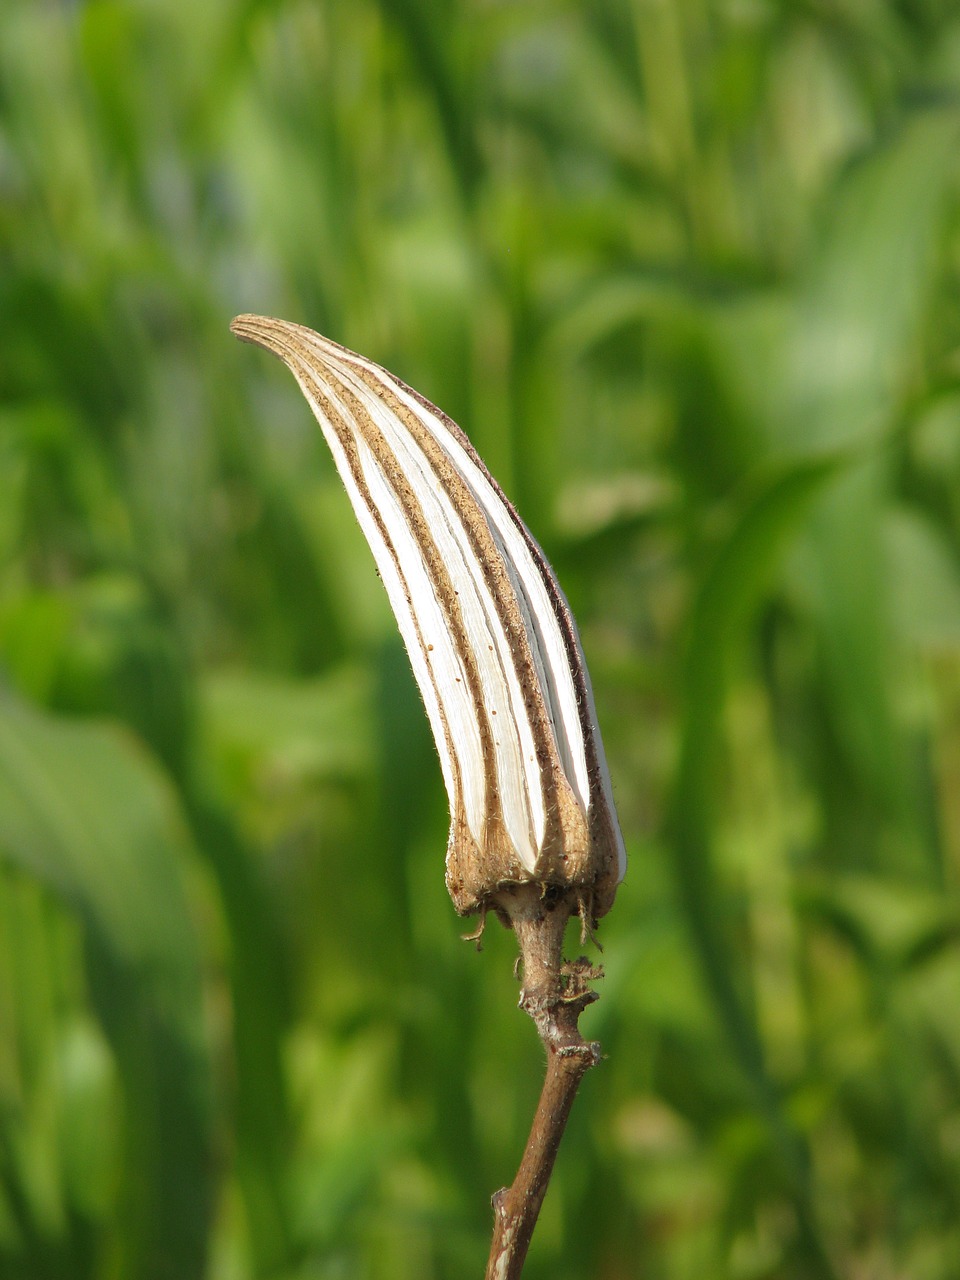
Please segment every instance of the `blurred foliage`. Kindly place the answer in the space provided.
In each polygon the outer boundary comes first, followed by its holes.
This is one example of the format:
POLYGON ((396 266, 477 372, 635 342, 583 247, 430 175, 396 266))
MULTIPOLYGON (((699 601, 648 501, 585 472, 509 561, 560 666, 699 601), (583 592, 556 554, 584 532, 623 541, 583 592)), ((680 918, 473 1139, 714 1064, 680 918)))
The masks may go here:
POLYGON ((578 4, 493 0, 5 0, 0 15, 0 1276, 37 1280, 458 1277, 483 1271, 493 1190, 513 1177, 539 1086, 540 1050, 515 1001, 512 938, 491 927, 481 957, 465 944, 443 886, 446 805, 427 727, 380 585, 314 424, 285 372, 229 337, 230 316, 249 309, 304 322, 382 362, 457 417, 546 547, 580 619, 632 863, 603 933, 607 979, 584 1024, 610 1055, 582 1090, 528 1263, 529 1277, 945 1278, 960 1271, 960 17, 948 0, 588 0, 578 4))

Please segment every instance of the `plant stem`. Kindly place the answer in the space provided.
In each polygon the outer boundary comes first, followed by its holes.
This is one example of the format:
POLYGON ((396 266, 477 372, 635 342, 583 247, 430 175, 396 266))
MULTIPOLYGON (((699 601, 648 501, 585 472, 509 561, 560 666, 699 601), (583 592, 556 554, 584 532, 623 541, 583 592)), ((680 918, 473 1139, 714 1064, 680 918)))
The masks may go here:
POLYGON ((577 1026, 581 1011, 598 996, 585 985, 602 974, 584 958, 564 964, 562 950, 564 929, 576 904, 568 899, 550 903, 538 886, 529 885, 504 894, 499 904, 514 928, 523 958, 524 980, 519 1003, 534 1019, 547 1055, 546 1077, 526 1146, 514 1183, 493 1195, 494 1229, 485 1280, 516 1280, 520 1275, 576 1092, 587 1070, 600 1061, 600 1045, 584 1041, 577 1026))

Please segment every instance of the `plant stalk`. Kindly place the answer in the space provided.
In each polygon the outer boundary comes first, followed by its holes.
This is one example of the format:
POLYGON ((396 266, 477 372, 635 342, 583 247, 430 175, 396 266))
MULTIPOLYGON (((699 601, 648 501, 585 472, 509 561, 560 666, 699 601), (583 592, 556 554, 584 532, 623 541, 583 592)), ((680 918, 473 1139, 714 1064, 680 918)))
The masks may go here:
POLYGON ((566 964, 561 957, 565 925, 578 904, 575 900, 549 901, 539 886, 527 885, 503 894, 498 904, 516 932, 523 965, 524 980, 519 1005, 534 1019, 547 1056, 546 1077, 524 1152, 514 1183, 493 1195, 494 1229, 485 1280, 516 1280, 520 1276, 574 1099, 586 1071, 600 1061, 600 1045, 583 1039, 577 1022, 584 1008, 599 997, 586 984, 603 975, 584 958, 566 964))

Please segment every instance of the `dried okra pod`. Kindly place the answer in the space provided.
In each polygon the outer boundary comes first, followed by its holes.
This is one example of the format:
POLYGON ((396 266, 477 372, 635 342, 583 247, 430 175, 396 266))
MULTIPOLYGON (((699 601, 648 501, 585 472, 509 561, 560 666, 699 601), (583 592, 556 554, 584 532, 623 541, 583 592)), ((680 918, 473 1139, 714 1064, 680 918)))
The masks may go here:
POLYGON ((514 887, 533 884, 554 901, 566 900, 589 927, 610 908, 625 869, 625 856, 583 653, 569 607, 544 554, 460 428, 430 402, 381 367, 300 325, 249 314, 233 320, 233 333, 278 355, 292 371, 319 422, 383 580, 413 667, 437 745, 452 815, 445 876, 453 902, 461 915, 493 908, 507 916, 514 887))

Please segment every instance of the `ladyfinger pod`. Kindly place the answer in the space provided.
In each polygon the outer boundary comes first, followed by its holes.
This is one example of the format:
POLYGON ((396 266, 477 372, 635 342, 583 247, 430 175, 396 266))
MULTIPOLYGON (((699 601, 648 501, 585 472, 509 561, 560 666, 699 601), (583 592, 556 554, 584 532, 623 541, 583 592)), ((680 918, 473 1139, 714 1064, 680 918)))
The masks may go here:
POLYGON ((232 321, 233 333, 276 354, 294 374, 319 423, 387 591, 435 737, 451 811, 445 882, 460 914, 495 908, 518 885, 539 885, 544 895, 570 899, 588 924, 607 912, 625 872, 626 860, 585 661, 571 611, 544 554, 460 428, 439 409, 380 366, 297 324, 245 314, 232 321))

